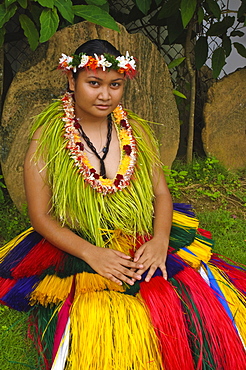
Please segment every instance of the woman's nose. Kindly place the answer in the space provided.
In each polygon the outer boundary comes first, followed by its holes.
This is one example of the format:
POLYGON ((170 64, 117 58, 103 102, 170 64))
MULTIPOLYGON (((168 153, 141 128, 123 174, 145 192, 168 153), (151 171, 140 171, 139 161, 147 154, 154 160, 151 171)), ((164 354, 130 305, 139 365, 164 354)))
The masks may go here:
POLYGON ((110 97, 110 92, 108 87, 104 86, 106 87, 101 87, 99 94, 99 98, 103 100, 109 100, 111 96, 110 97))

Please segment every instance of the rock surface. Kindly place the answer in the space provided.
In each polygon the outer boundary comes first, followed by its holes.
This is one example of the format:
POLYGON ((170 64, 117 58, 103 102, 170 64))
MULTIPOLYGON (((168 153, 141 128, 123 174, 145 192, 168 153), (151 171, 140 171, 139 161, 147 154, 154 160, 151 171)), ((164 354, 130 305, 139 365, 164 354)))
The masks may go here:
POLYGON ((33 53, 33 57, 28 60, 16 75, 8 91, 3 110, 1 129, 1 163, 5 181, 12 199, 19 209, 25 200, 23 181, 23 165, 25 153, 28 146, 28 137, 34 116, 41 112, 46 105, 66 90, 66 76, 56 69, 61 53, 72 54, 79 45, 88 40, 96 38, 106 39, 118 48, 123 54, 127 49, 130 54, 137 58, 139 74, 136 79, 127 82, 123 102, 124 107, 132 110, 145 119, 161 123, 161 125, 153 125, 155 131, 161 146, 161 156, 165 165, 171 166, 177 152, 179 139, 179 119, 168 69, 161 55, 149 39, 141 34, 128 34, 124 27, 120 26, 121 32, 119 33, 88 22, 84 22, 68 27, 57 32, 47 43, 43 44, 33 53))
POLYGON ((227 169, 233 170, 246 168, 246 68, 236 71, 213 84, 208 91, 208 100, 204 108, 204 114, 205 128, 203 129, 202 136, 204 147, 206 154, 216 157, 227 169))

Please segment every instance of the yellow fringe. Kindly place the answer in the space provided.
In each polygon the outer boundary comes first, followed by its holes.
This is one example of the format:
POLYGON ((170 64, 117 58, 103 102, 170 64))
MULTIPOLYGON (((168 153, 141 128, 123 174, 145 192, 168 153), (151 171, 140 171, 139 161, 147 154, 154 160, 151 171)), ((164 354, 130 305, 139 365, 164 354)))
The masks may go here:
POLYGON ((0 250, 0 262, 4 259, 7 254, 19 243, 34 230, 31 226, 30 228, 26 230, 17 236, 9 242, 3 246, 0 250))
POLYGON ((210 268, 212 273, 215 278, 217 283, 223 294, 230 309, 234 319, 237 328, 242 340, 246 347, 246 299, 244 295, 234 287, 223 272, 222 272, 216 267, 211 264, 208 264, 209 268, 210 268))
POLYGON ((190 217, 185 214, 182 213, 174 210, 173 213, 173 219, 172 219, 174 227, 175 226, 177 226, 183 229, 191 229, 189 228, 197 229, 199 225, 199 220, 194 217, 190 217))
POLYGON ((102 233, 102 235, 110 235, 110 237, 109 237, 104 245, 104 247, 109 247, 116 250, 126 254, 129 255, 129 250, 133 248, 134 249, 135 247, 136 239, 132 236, 127 235, 120 230, 118 229, 113 230, 105 229, 101 229, 102 233))
POLYGON ((53 304, 57 305, 61 302, 65 301, 71 290, 73 280, 73 276, 68 277, 64 278, 60 278, 55 275, 47 275, 37 286, 35 290, 31 293, 30 298, 30 305, 35 305, 33 304, 39 303, 44 306, 47 307, 48 304, 53 304))
POLYGON ((194 254, 192 254, 182 249, 180 249, 177 253, 180 257, 186 261, 190 266, 196 269, 200 267, 202 261, 206 263, 210 260, 212 254, 211 250, 212 242, 209 246, 209 242, 206 242, 206 243, 195 237, 194 241, 189 246, 185 247, 194 254))
POLYGON ((124 292, 124 287, 119 285, 100 275, 84 272, 76 275, 76 295, 91 292, 107 290, 111 290, 120 292, 124 292))
POLYGON ((137 298, 111 291, 105 291, 101 292, 92 292, 80 295, 76 299, 71 310, 71 345, 66 370, 77 370, 79 369, 88 370, 163 370, 160 352, 158 346, 158 341, 153 327, 152 327, 148 313, 143 303, 137 298))

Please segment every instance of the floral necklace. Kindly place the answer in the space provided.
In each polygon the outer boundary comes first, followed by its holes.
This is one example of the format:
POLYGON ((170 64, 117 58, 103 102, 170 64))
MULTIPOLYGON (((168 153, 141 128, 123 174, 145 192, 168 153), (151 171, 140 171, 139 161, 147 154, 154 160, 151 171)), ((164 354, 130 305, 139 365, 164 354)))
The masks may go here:
POLYGON ((119 190, 123 189, 129 185, 131 176, 133 174, 137 157, 136 144, 130 124, 128 123, 127 114, 123 109, 121 105, 118 105, 112 113, 112 117, 116 127, 120 144, 121 155, 121 159, 117 174, 113 179, 104 178, 98 174, 89 161, 82 142, 81 141, 79 131, 80 126, 76 119, 74 111, 74 103, 73 94, 68 92, 63 96, 62 100, 65 116, 61 118, 65 124, 65 132, 64 136, 67 140, 66 148, 70 151, 70 154, 83 177, 85 182, 89 184, 94 189, 104 195, 114 193, 119 190))

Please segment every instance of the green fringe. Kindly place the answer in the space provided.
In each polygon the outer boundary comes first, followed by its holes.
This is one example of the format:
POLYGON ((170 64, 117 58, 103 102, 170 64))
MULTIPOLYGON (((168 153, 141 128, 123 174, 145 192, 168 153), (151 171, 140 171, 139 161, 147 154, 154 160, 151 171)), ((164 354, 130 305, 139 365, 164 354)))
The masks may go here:
POLYGON ((173 253, 176 253, 179 249, 183 247, 188 246, 193 242, 196 235, 196 229, 192 228, 188 228, 184 229, 180 227, 172 225, 171 229, 169 245, 174 249, 173 253))
POLYGON ((134 136, 137 142, 138 156, 136 167, 129 186, 122 191, 118 191, 113 194, 105 196, 93 189, 85 183, 82 175, 78 173, 78 169, 66 148, 66 140, 64 136, 64 124, 60 117, 64 115, 61 102, 57 100, 38 116, 33 128, 33 133, 37 128, 42 127, 38 148, 34 156, 34 162, 42 158, 46 164, 48 176, 47 180, 52 190, 52 215, 63 224, 76 231, 84 238, 95 245, 103 247, 106 239, 110 239, 111 234, 109 230, 104 237, 102 229, 110 230, 119 229, 125 234, 135 236, 137 232, 142 235, 152 232, 152 224, 153 206, 149 209, 154 197, 151 179, 155 165, 161 166, 156 147, 156 141, 147 122, 141 119, 133 113, 129 112, 134 136))
POLYGON ((30 312, 30 318, 32 333, 34 342, 38 346, 40 339, 43 347, 42 353, 38 347, 39 359, 38 369, 45 369, 45 363, 44 359, 46 359, 51 365, 52 361, 52 355, 54 340, 55 333, 57 324, 58 314, 56 306, 51 307, 50 304, 48 307, 44 307, 41 305, 36 305, 30 312))
POLYGON ((212 356, 209 344, 208 337, 203 326, 201 317, 197 308, 194 302, 191 298, 191 295, 185 286, 185 285, 177 281, 174 277, 169 280, 174 287, 175 287, 178 294, 181 298, 181 302, 183 307, 184 315, 190 333, 189 337, 189 341, 190 347, 192 351, 193 358, 197 367, 199 359, 200 354, 202 351, 202 370, 211 370, 216 369, 216 365, 212 356), (201 348, 201 344, 198 338, 199 336, 197 332, 196 327, 194 323, 194 317, 196 317, 199 324, 200 332, 201 330, 202 336, 203 345, 201 348))

